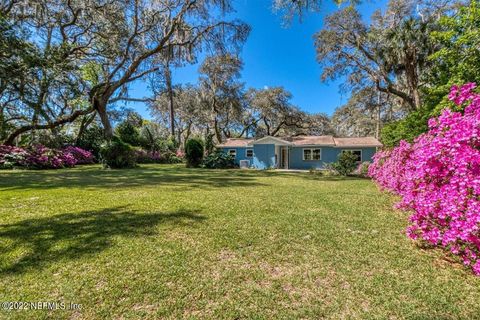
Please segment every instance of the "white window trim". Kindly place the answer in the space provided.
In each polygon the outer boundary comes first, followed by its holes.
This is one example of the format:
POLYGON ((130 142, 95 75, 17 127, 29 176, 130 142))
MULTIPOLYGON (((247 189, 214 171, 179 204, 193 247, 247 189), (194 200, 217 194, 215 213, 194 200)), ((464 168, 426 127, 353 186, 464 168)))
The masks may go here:
POLYGON ((228 155, 231 155, 231 151, 234 151, 234 158, 236 158, 237 154, 237 150, 235 149, 228 149, 228 155))
POLYGON ((254 156, 254 152, 253 148, 246 148, 245 153, 245 157, 248 158, 253 158, 254 156), (250 151, 251 149, 252 155, 250 156, 248 156, 248 151, 250 151))
POLYGON ((321 161, 322 159, 322 148, 302 148, 302 160, 305 161, 321 161), (318 150, 316 149, 320 150, 320 159, 313 159, 313 154, 313 150, 318 150), (312 159, 305 159, 305 155, 304 150, 310 150, 312 158, 312 159))
POLYGON ((356 152, 360 152, 360 161, 356 161, 358 162, 362 162, 363 160, 363 153, 361 149, 342 149, 342 152, 349 152, 347 151, 356 152))

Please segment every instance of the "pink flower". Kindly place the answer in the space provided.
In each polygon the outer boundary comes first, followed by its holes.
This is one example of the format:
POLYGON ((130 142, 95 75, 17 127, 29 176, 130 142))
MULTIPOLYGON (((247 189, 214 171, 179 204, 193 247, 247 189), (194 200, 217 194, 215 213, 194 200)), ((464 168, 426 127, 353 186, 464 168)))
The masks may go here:
POLYGON ((429 119, 429 131, 416 138, 412 144, 402 141, 399 146, 391 150, 383 150, 376 154, 369 168, 369 175, 384 189, 402 196, 396 207, 412 212, 407 234, 410 238, 422 240, 443 248, 461 257, 466 265, 471 266, 474 273, 480 276, 480 137, 480 95, 472 91, 476 86, 473 82, 460 87, 453 86, 449 98, 459 105, 467 103, 463 114, 446 109, 438 118, 429 119))

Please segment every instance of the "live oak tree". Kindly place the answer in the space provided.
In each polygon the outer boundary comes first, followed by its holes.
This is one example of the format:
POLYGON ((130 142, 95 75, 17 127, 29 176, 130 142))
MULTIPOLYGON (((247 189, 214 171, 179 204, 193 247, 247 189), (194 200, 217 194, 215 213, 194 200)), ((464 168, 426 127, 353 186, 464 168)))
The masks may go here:
POLYGON ((243 64, 241 60, 236 56, 231 54, 224 54, 207 57, 200 67, 199 71, 201 75, 199 79, 202 98, 209 107, 211 118, 209 123, 214 132, 217 142, 223 142, 222 123, 225 127, 230 120, 229 115, 233 113, 241 107, 238 103, 238 98, 240 94, 243 84, 239 82, 240 74, 243 64))
MULTIPOLYGON (((28 39, 42 60, 37 69, 29 67, 25 68, 32 79, 23 83, 29 84, 28 88, 12 88, 14 93, 20 92, 20 97, 15 102, 20 101, 23 113, 14 121, 15 127, 5 142, 10 143, 20 134, 37 129, 52 129, 74 121, 80 116, 96 112, 101 119, 107 138, 111 137, 113 132, 109 117, 109 106, 121 101, 135 100, 128 95, 129 84, 161 69, 161 59, 171 54, 185 60, 194 61, 196 53, 207 48, 211 51, 224 51, 240 45, 248 35, 249 27, 238 20, 225 21, 225 14, 232 9, 229 0, 142 0, 117 1, 42 0, 27 2, 12 1, 3 2, 0 11, 6 21, 30 32, 32 36, 28 39), (82 69, 86 66, 92 68, 96 81, 84 80, 82 69)), ((2 111, 6 108, 2 99, 2 111)))
POLYGON ((123 3, 110 12, 102 12, 96 21, 104 26, 95 45, 101 49, 99 59, 104 75, 104 81, 91 89, 89 93, 89 97, 94 109, 99 112, 107 137, 113 132, 107 114, 107 107, 110 102, 129 98, 121 95, 121 89, 127 87, 132 82, 159 70, 160 66, 154 63, 159 57, 175 52, 186 57, 207 46, 212 50, 224 50, 225 46, 236 45, 244 41, 249 31, 248 26, 236 20, 230 21, 223 20, 224 15, 231 10, 230 2, 226 0, 171 0, 141 1, 136 0, 123 3))
POLYGON ((0 6, 0 15, 2 23, 2 41, 16 42, 17 46, 8 46, 8 50, 2 52, 7 56, 2 58, 2 69, 11 71, 1 73, 2 93, 0 100, 4 123, 8 123, 10 129, 8 134, 3 134, 3 143, 10 144, 19 136, 25 133, 41 129, 48 129, 53 130, 91 111, 86 107, 83 97, 85 85, 79 72, 80 56, 91 40, 88 34, 89 24, 89 10, 84 10, 82 14, 67 2, 66 4, 56 1, 41 1, 29 2, 7 1, 0 6), (11 41, 15 38, 19 41, 11 41))
POLYGON ((292 94, 281 87, 272 87, 263 89, 250 89, 247 93, 249 104, 253 111, 252 124, 255 128, 257 136, 267 135, 274 136, 286 136, 306 134, 309 135, 319 135, 333 133, 328 116, 321 114, 309 114, 302 111, 291 103, 292 94))
POLYGON ((421 90, 426 84, 421 75, 432 66, 428 58, 437 48, 430 38, 430 33, 436 26, 437 15, 448 9, 448 5, 431 7, 427 1, 416 1, 391 0, 385 13, 377 12, 372 16, 370 24, 365 23, 357 9, 351 6, 338 11, 327 18, 325 28, 315 35, 315 43, 317 50, 317 58, 323 69, 322 79, 326 80, 346 77, 346 85, 355 91, 367 86, 374 87, 379 91, 398 98, 402 103, 413 111, 418 109, 422 106, 421 90))

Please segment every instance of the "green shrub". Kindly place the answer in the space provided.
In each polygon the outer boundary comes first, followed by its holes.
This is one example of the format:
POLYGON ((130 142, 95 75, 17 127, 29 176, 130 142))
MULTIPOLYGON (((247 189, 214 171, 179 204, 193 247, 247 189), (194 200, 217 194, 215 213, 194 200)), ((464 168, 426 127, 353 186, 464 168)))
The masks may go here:
POLYGON ((187 163, 187 167, 196 167, 200 166, 201 163, 203 158, 204 152, 204 148, 202 140, 194 138, 193 139, 189 139, 186 143, 185 150, 185 156, 187 163))
POLYGON ((119 137, 113 137, 111 141, 105 143, 101 146, 100 153, 101 160, 104 166, 112 168, 131 168, 136 166, 136 156, 134 148, 130 144, 123 142, 119 137))
POLYGON ((141 144, 141 138, 139 129, 136 127, 131 123, 127 121, 125 121, 121 123, 116 127, 116 133, 122 141, 129 144, 133 146, 140 146, 141 144))
POLYGON ((100 151, 101 147, 106 141, 104 135, 104 130, 97 125, 90 125, 76 141, 75 145, 85 150, 91 151, 95 157, 95 158, 100 159, 100 151))
POLYGON ((215 151, 204 158, 202 165, 204 168, 213 169, 221 169, 234 168, 235 164, 234 161, 234 157, 226 153, 219 150, 215 150, 215 151))
POLYGON ((427 124, 430 114, 428 110, 421 109, 421 110, 410 113, 406 118, 393 122, 387 124, 382 128, 381 135, 381 141, 385 147, 393 147, 398 145, 401 140, 405 140, 411 142, 418 136, 428 130, 427 124))
POLYGON ((345 152, 341 152, 336 163, 332 163, 332 168, 341 175, 346 176, 352 173, 357 167, 358 166, 357 161, 357 157, 350 151, 343 151, 345 152))

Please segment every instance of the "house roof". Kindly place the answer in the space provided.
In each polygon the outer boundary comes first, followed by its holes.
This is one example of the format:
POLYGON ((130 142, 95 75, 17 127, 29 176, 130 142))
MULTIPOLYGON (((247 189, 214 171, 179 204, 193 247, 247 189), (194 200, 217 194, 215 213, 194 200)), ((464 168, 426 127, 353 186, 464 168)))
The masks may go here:
POLYGON ((338 147, 381 147, 382 145, 376 138, 372 137, 350 137, 348 138, 333 138, 335 142, 335 146, 338 147))
POLYGON ((228 138, 230 139, 226 139, 223 143, 218 145, 218 147, 247 147, 248 144, 254 141, 254 139, 234 138, 228 138))
POLYGON ((310 145, 334 146, 335 144, 333 137, 334 136, 297 136, 288 138, 287 139, 293 143, 293 145, 299 146, 310 145))
POLYGON ((291 145, 292 143, 282 138, 275 137, 271 136, 266 136, 261 138, 260 138, 250 143, 251 144, 267 144, 271 142, 273 142, 277 145, 291 145))
POLYGON ((240 138, 230 138, 226 140, 217 147, 250 147, 254 144, 270 141, 273 141, 281 145, 308 146, 316 145, 320 146, 347 147, 381 147, 382 145, 375 137, 362 137, 338 138, 331 136, 305 136, 285 137, 281 138, 268 136, 256 140, 252 138, 248 139, 240 138))

